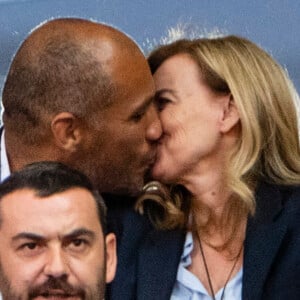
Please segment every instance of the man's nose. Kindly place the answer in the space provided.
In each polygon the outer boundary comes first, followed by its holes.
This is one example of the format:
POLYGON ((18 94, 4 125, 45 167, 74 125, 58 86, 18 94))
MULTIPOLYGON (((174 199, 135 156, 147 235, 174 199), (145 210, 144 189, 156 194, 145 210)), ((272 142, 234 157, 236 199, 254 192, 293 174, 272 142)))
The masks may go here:
POLYGON ((68 264, 65 256, 64 255, 63 250, 58 248, 59 249, 49 249, 47 256, 45 265, 44 270, 45 275, 55 277, 57 278, 68 274, 68 264))
POLYGON ((159 119, 157 111, 154 105, 155 104, 152 104, 149 111, 149 124, 147 128, 146 135, 146 139, 149 141, 154 142, 158 140, 161 137, 162 133, 162 128, 160 119, 159 119))

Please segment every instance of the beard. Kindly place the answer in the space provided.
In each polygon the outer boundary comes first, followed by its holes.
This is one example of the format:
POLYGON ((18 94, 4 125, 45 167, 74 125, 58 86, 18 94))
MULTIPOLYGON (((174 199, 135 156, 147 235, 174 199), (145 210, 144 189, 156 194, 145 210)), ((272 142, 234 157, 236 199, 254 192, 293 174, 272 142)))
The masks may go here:
POLYGON ((0 288, 3 300, 31 300, 39 296, 45 297, 45 298, 53 296, 64 298, 71 297, 75 297, 84 300, 99 300, 104 299, 105 291, 105 269, 103 268, 99 279, 97 282, 96 287, 92 288, 91 287, 87 290, 79 286, 74 286, 68 283, 66 274, 58 278, 49 276, 48 280, 43 283, 43 284, 32 286, 27 287, 27 289, 23 291, 16 291, 12 286, 11 282, 6 275, 3 270, 3 269, 0 263, 0 288))
POLYGON ((53 293, 53 290, 59 290, 60 292, 65 298, 70 297, 77 297, 80 299, 87 299, 85 291, 82 288, 73 286, 68 283, 65 276, 63 276, 58 278, 52 277, 50 277, 47 281, 40 285, 29 288, 28 293, 28 299, 33 299, 39 296, 50 297, 51 295, 55 295, 55 293, 53 293))

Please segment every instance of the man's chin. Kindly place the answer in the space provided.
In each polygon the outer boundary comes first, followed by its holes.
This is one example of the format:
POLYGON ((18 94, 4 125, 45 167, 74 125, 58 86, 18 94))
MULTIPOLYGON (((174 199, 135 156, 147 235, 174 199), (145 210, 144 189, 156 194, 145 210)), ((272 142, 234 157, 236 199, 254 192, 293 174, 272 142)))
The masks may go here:
POLYGON ((154 179, 152 175, 152 168, 151 168, 147 169, 147 170, 144 175, 144 182, 143 186, 147 183, 154 180, 154 179))
POLYGON ((140 175, 138 179, 136 176, 136 180, 132 180, 130 183, 129 180, 126 184, 122 185, 120 185, 117 189, 116 187, 114 191, 112 194, 118 195, 121 196, 136 197, 140 196, 143 190, 144 182, 145 182, 141 175, 140 175))

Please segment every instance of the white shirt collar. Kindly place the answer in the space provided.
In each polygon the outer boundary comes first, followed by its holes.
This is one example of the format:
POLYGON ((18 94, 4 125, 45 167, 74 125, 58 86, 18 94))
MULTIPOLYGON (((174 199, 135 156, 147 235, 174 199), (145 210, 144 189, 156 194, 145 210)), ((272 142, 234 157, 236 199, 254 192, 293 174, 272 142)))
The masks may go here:
POLYGON ((5 135, 4 128, 1 135, 1 150, 0 154, 1 158, 1 167, 0 180, 1 182, 5 179, 11 174, 9 165, 8 160, 5 144, 5 135))

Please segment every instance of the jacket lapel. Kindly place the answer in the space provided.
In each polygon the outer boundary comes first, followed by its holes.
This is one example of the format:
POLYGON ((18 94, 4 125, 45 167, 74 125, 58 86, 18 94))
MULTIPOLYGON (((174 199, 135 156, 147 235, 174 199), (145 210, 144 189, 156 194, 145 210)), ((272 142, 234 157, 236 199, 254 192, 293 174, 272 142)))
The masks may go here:
POLYGON ((174 283, 176 278, 178 266, 182 252, 185 238, 185 233, 182 231, 157 231, 153 230, 147 237, 140 249, 138 261, 137 295, 138 295, 137 299, 150 300, 156 299, 157 300, 161 299, 165 300, 170 298, 174 283))
POLYGON ((149 222, 145 217, 138 214, 133 209, 129 209, 122 217, 118 215, 111 216, 111 218, 122 218, 121 224, 118 224, 117 228, 113 228, 117 236, 118 252, 118 263, 116 275, 114 280, 107 288, 107 299, 135 299, 136 285, 135 281, 136 279, 136 262, 138 254, 139 245, 149 231, 153 228, 149 222))
POLYGON ((262 291, 266 278, 285 235, 287 228, 287 223, 280 218, 278 218, 282 209, 283 196, 277 187, 264 184, 263 183, 258 190, 256 198, 257 200, 257 207, 255 217, 249 219, 247 229, 247 237, 245 243, 244 263, 243 286, 243 300, 261 299, 262 291))

